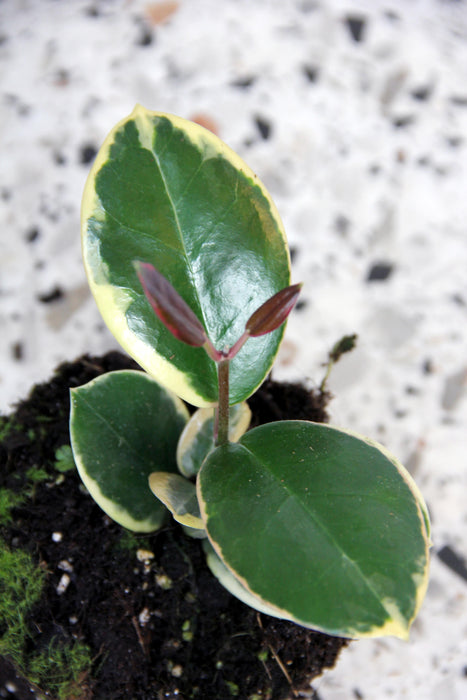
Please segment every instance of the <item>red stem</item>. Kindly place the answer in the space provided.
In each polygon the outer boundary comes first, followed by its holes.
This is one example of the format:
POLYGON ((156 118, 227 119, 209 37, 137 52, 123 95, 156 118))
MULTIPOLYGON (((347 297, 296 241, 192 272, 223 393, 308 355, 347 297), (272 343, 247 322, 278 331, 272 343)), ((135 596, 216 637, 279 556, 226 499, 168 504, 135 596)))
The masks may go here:
POLYGON ((216 411, 216 446, 223 445, 228 443, 229 421, 229 367, 230 359, 224 358, 218 362, 218 405, 216 411))

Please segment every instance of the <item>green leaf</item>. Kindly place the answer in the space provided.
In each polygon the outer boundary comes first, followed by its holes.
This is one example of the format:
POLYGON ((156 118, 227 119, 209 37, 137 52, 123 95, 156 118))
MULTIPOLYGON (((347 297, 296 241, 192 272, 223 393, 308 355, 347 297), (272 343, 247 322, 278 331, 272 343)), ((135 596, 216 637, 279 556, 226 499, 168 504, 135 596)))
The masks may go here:
POLYGON ((335 363, 339 361, 343 354, 350 352, 355 348, 357 340, 357 334, 352 334, 350 335, 345 335, 338 341, 335 344, 329 353, 329 361, 335 363))
MULTIPOLYGON (((148 111, 138 105, 131 115, 118 124, 108 136, 96 159, 85 188, 82 211, 82 235, 85 266, 90 286, 105 322, 123 347, 152 375, 178 395, 197 406, 213 405, 217 399, 217 377, 215 364, 201 348, 186 346, 174 337, 154 314, 139 282, 132 261, 142 260, 155 266, 170 282, 203 325, 211 342, 219 350, 232 346, 242 334, 246 322, 259 305, 289 284, 290 275, 288 250, 280 218, 266 190, 248 166, 216 136, 198 125, 170 115, 148 111)), ((237 403, 248 397, 261 383, 271 367, 284 330, 283 326, 269 335, 249 340, 231 363, 230 386, 230 403, 237 403)))
POLYGON ((188 527, 200 530, 204 530, 204 524, 201 518, 196 493, 196 487, 192 482, 178 474, 163 472, 153 472, 149 477, 149 485, 152 492, 169 510, 177 522, 188 527))
POLYGON ((285 421, 265 425, 247 432, 238 443, 221 446, 208 455, 198 475, 198 500, 209 538, 219 556, 245 587, 285 617, 305 626, 341 636, 362 637, 393 635, 405 638, 426 591, 429 541, 429 519, 422 497, 407 471, 381 446, 367 439, 326 425, 300 421, 285 421))
POLYGON ((73 457, 73 454, 70 445, 63 445, 57 449, 55 453, 55 459, 54 468, 58 471, 64 473, 68 471, 74 470, 76 467, 73 457))
POLYGON ((96 502, 110 517, 128 529, 140 532, 150 532, 159 528, 167 512, 163 505, 155 499, 149 488, 147 477, 156 470, 176 471, 175 452, 180 434, 188 418, 188 411, 183 403, 143 372, 124 370, 102 375, 84 386, 71 390, 70 435, 74 458, 82 480, 96 502))
MULTIPOLYGON (((215 408, 200 408, 191 416, 180 437, 176 454, 178 469, 185 477, 190 478, 197 474, 208 452, 214 448, 214 426, 215 408)), ((229 441, 236 442, 245 433, 249 426, 251 419, 251 411, 246 401, 230 407, 229 412, 229 441)))

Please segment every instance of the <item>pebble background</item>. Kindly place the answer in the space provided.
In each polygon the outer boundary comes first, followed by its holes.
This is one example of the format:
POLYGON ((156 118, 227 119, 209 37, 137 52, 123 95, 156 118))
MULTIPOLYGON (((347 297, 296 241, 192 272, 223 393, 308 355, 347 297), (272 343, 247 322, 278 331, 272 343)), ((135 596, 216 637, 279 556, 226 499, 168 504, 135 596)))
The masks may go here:
POLYGON ((56 364, 85 352, 100 353, 117 345, 103 325, 88 290, 81 262, 79 234, 79 205, 86 175, 98 147, 114 124, 131 111, 135 103, 201 121, 212 128, 249 163, 268 187, 282 215, 293 253, 293 280, 305 282, 300 304, 290 321, 274 376, 320 383, 328 350, 345 333, 359 333, 358 349, 341 361, 331 377, 333 422, 381 440, 409 467, 425 496, 432 514, 434 547, 430 588, 408 644, 389 638, 356 642, 342 654, 338 666, 314 684, 321 700, 372 699, 463 700, 467 699, 467 449, 467 2, 450 0, 181 0, 177 3, 121 0, 0 0, 0 409, 5 412, 35 381, 47 379, 56 364))

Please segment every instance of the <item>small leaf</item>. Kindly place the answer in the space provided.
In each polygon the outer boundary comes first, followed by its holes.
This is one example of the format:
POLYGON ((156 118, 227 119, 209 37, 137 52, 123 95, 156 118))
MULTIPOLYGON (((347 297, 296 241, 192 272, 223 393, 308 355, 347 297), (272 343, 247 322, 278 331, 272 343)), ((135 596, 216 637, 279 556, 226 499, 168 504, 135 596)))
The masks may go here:
POLYGON ((298 298, 302 284, 296 284, 285 288, 274 295, 258 308, 251 316, 247 322, 245 328, 250 336, 255 337, 267 334, 275 330, 282 325, 293 308, 298 298))
POLYGON ((174 336, 183 342, 194 347, 200 347, 204 345, 207 339, 204 328, 194 313, 166 278, 151 264, 135 261, 135 266, 139 279, 143 287, 145 294, 157 316, 174 336))
POLYGON ((308 627, 341 636, 354 637, 397 636, 405 639, 422 602, 428 580, 429 517, 422 496, 407 471, 383 447, 372 441, 327 425, 301 421, 281 421, 249 430, 237 443, 220 446, 208 455, 198 475, 197 490, 201 513, 210 541, 217 553, 243 586, 286 618, 308 627))
POLYGON ((355 334, 343 336, 339 341, 337 341, 329 353, 329 360, 335 363, 340 359, 342 355, 351 351, 355 348, 357 339, 357 335, 355 334))
MULTIPOLYGON (((214 430, 215 408, 203 408, 198 410, 193 414, 183 430, 178 444, 176 457, 179 470, 185 477, 190 478, 197 474, 206 456, 214 446, 214 430)), ((246 401, 230 407, 229 412, 229 441, 234 442, 238 441, 248 428, 251 420, 251 411, 246 401)))
POLYGON ((64 473, 71 470, 75 469, 76 467, 73 457, 73 454, 70 445, 63 445, 55 451, 55 459, 54 468, 58 471, 64 473))
POLYGON ((199 530, 204 530, 204 524, 201 518, 200 514, 195 485, 187 479, 177 474, 165 472, 153 472, 149 477, 149 485, 152 492, 168 509, 172 514, 175 520, 181 524, 199 530))
POLYGON ((143 372, 123 370, 102 375, 85 385, 71 391, 70 437, 74 457, 81 479, 96 502, 112 519, 130 530, 141 532, 152 532, 160 527, 167 513, 166 509, 153 496, 148 485, 148 475, 157 470, 176 471, 175 452, 180 434, 188 418, 188 411, 183 403, 143 372))

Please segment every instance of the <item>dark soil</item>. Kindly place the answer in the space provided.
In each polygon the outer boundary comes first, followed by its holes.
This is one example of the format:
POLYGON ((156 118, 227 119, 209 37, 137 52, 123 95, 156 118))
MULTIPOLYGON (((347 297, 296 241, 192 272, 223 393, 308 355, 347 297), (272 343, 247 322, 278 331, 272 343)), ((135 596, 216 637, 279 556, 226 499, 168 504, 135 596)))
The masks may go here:
MULTIPOLYGON (((136 366, 118 352, 99 358, 87 356, 59 368, 50 382, 36 387, 27 400, 18 405, 0 449, 0 487, 20 492, 31 482, 25 473, 32 468, 46 470, 49 476, 35 484, 31 498, 13 510, 13 522, 0 529, 1 536, 11 548, 26 549, 46 573, 43 593, 30 618, 28 648, 36 650, 79 641, 88 646, 93 663, 89 673, 81 677, 73 698, 105 700, 146 700, 165 698, 208 700, 238 699, 247 700, 313 697, 309 681, 334 664, 345 640, 318 633, 255 612, 228 594, 207 569, 199 540, 190 539, 172 522, 151 536, 131 536, 102 512, 83 488, 75 469, 60 475, 54 467, 56 448, 69 444, 68 430, 69 388, 81 385, 106 371, 136 366), (56 589, 64 573, 64 561, 69 564, 69 585, 60 596, 56 589), (155 557, 145 560, 140 550, 150 551, 155 557)), ((268 380, 250 401, 255 424, 288 418, 325 421, 328 396, 295 385, 279 384, 268 380)), ((0 697, 30 700, 37 693, 5 657, 0 657, 0 697)))

